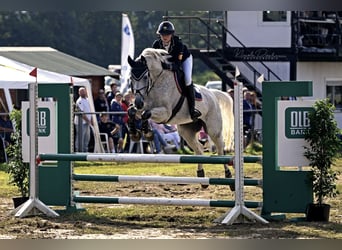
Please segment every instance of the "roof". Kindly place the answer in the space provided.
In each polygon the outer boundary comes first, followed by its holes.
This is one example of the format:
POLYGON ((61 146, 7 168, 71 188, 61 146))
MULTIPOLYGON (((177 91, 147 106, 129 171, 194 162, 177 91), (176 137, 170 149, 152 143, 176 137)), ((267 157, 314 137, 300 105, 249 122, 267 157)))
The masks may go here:
POLYGON ((107 69, 72 56, 59 51, 50 47, 0 47, 0 55, 16 61, 36 67, 42 69, 48 70, 54 72, 71 76, 85 77, 94 76, 118 76, 118 73, 112 72, 107 69))

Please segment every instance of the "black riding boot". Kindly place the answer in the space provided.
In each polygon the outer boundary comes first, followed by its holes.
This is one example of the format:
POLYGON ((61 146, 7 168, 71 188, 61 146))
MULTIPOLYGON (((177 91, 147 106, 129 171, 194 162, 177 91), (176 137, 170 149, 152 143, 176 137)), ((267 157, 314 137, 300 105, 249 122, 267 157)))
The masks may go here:
POLYGON ((201 116, 201 112, 199 110, 195 109, 195 96, 193 83, 192 83, 188 86, 186 86, 187 92, 187 100, 188 102, 190 115, 192 120, 196 120, 197 118, 201 116))

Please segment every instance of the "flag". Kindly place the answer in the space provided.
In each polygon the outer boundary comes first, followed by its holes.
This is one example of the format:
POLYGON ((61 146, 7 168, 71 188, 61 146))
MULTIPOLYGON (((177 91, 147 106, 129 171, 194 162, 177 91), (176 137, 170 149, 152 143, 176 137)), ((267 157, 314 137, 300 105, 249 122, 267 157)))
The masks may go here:
POLYGON ((237 66, 236 65, 235 72, 235 80, 240 74, 240 72, 237 66))
POLYGON ((28 74, 30 75, 37 78, 37 68, 35 68, 28 74))
POLYGON ((264 74, 262 74, 257 78, 257 82, 262 83, 264 80, 264 74))
POLYGON ((129 55, 132 58, 134 58, 134 53, 135 47, 133 31, 131 25, 128 15, 123 13, 122 16, 122 28, 121 55, 121 69, 120 84, 121 82, 120 90, 121 94, 126 92, 128 88, 130 72, 131 68, 127 59, 129 55))

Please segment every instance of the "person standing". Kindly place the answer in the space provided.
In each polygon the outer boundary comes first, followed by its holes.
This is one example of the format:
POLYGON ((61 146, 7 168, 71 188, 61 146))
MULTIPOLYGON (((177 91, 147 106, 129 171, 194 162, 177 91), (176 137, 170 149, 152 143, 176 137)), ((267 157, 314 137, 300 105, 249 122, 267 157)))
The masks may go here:
POLYGON ((174 25, 169 21, 162 21, 159 26, 156 33, 160 36, 158 39, 153 42, 152 47, 156 49, 163 49, 167 51, 173 57, 169 60, 173 63, 169 65, 164 65, 170 67, 167 69, 175 71, 179 69, 183 70, 184 74, 186 89, 186 95, 189 108, 189 112, 192 120, 197 120, 197 118, 201 116, 201 112, 195 108, 195 101, 194 86, 192 80, 192 76, 193 58, 188 49, 186 45, 183 44, 181 40, 178 36, 174 35, 175 31, 174 25))
POLYGON ((110 111, 113 112, 119 112, 117 113, 112 115, 111 118, 112 121, 120 126, 120 129, 118 133, 117 133, 119 138, 118 140, 118 144, 114 146, 118 147, 116 149, 117 154, 118 153, 122 153, 123 151, 122 144, 123 146, 123 131, 124 123, 123 118, 125 114, 123 113, 124 111, 122 107, 122 97, 123 97, 119 90, 117 91, 115 95, 115 97, 111 102, 110 107, 110 111))
MULTIPOLYGON (((94 107, 96 112, 108 112, 109 110, 109 105, 106 98, 105 93, 103 89, 99 89, 98 96, 94 101, 94 107)), ((100 117, 98 113, 96 116, 98 120, 99 121, 100 121, 100 117)))
POLYGON ((115 79, 114 78, 110 85, 111 91, 107 93, 106 99, 107 97, 107 102, 110 106, 112 101, 114 98, 115 100, 115 94, 116 94, 118 90, 117 89, 117 84, 115 79))
POLYGON ((126 112, 123 117, 122 120, 123 118, 122 136, 125 142, 124 151, 126 153, 130 152, 129 151, 130 145, 130 138, 128 126, 128 116, 127 112, 129 107, 131 104, 131 93, 127 92, 123 95, 123 99, 121 103, 122 109, 126 112))
POLYGON ((245 142, 245 146, 247 146, 251 139, 252 120, 253 114, 253 110, 254 110, 253 106, 251 102, 251 93, 250 91, 246 91, 244 92, 243 107, 243 131, 244 135, 246 138, 245 142))
POLYGON ((79 115, 75 115, 74 121, 75 127, 75 151, 78 152, 88 152, 88 146, 90 139, 90 127, 93 123, 92 122, 92 115, 88 113, 91 112, 90 108, 90 104, 88 99, 87 96, 87 92, 85 88, 84 87, 80 87, 78 91, 79 97, 76 102, 76 108, 78 112, 83 112, 84 114, 79 115), (79 125, 79 122, 81 122, 81 125, 79 125))

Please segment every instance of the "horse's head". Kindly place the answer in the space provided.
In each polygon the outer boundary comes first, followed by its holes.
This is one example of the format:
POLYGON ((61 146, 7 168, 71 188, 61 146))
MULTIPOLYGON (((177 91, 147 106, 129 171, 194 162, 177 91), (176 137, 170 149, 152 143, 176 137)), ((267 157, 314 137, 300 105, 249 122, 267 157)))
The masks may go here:
POLYGON ((138 109, 142 109, 144 104, 143 100, 145 95, 147 95, 149 91, 150 81, 149 82, 148 69, 147 64, 145 58, 141 56, 134 61, 129 55, 128 57, 128 62, 131 67, 131 87, 132 91, 135 96, 135 105, 138 109))
POLYGON ((128 62, 131 67, 131 82, 132 92, 136 95, 135 104, 138 109, 142 109, 144 104, 144 98, 149 94, 155 83, 162 74, 164 69, 161 64, 168 60, 167 59, 169 55, 165 50, 153 49, 149 48, 144 50, 140 56, 135 60, 128 56, 128 62))

